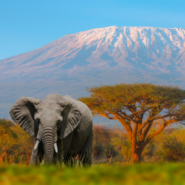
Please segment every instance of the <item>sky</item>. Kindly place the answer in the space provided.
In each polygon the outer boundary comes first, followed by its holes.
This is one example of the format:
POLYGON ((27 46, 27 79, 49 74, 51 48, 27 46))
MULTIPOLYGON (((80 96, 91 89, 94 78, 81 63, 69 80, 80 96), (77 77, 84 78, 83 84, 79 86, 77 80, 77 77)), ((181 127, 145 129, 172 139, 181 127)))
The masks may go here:
POLYGON ((120 27, 125 26, 138 26, 155 27, 172 28, 176 27, 185 29, 185 13, 184 9, 185 5, 185 0, 64 0, 0 0, 0 60, 6 58, 33 50, 41 47, 68 34, 71 34, 96 28, 101 28, 111 26, 116 26, 120 27))

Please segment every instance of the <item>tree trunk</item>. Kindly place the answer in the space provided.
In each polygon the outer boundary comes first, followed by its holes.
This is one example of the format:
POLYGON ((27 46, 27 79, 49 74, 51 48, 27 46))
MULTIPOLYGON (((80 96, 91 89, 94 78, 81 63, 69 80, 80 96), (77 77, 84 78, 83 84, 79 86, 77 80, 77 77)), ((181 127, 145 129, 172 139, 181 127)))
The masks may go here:
POLYGON ((137 145, 133 144, 132 145, 132 162, 135 163, 140 163, 141 161, 141 157, 143 149, 143 148, 137 145))

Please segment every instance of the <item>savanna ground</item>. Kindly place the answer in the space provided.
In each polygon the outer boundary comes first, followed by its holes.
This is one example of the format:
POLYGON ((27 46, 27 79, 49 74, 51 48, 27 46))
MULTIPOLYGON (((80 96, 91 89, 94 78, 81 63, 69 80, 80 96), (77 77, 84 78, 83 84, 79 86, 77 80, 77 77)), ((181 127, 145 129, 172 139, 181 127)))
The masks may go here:
POLYGON ((97 184, 106 184, 110 185, 115 184, 119 184, 136 185, 134 184, 143 185, 154 185, 152 184, 165 185, 173 184, 176 185, 183 185, 185 181, 185 164, 181 163, 165 163, 161 164, 152 164, 118 165, 106 165, 108 164, 100 165, 94 165, 90 168, 79 168, 81 167, 69 168, 61 167, 59 168, 51 166, 33 167, 21 165, 1 165, 0 170, 0 184, 4 185, 31 184, 39 185, 44 184, 48 185, 49 184, 55 185, 62 184, 77 184, 81 185, 90 184, 94 185, 97 184))

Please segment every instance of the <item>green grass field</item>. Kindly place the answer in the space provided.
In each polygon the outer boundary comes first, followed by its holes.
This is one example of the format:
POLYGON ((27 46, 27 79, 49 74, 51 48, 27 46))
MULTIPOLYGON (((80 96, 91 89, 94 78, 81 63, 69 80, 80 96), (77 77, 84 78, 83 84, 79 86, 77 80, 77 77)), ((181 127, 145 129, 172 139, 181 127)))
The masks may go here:
POLYGON ((82 185, 89 184, 95 185, 98 184, 106 184, 111 185, 115 184, 138 185, 150 185, 157 184, 162 185, 166 184, 183 185, 185 184, 185 164, 181 163, 168 163, 164 164, 148 164, 128 165, 124 166, 112 165, 111 166, 105 165, 94 165, 90 168, 82 168, 78 167, 72 168, 67 168, 63 167, 59 168, 51 166, 34 167, 30 167, 17 165, 0 165, 0 184, 2 185, 33 184, 37 185, 48 184, 56 185, 61 184, 75 184, 73 185, 82 184, 82 185))

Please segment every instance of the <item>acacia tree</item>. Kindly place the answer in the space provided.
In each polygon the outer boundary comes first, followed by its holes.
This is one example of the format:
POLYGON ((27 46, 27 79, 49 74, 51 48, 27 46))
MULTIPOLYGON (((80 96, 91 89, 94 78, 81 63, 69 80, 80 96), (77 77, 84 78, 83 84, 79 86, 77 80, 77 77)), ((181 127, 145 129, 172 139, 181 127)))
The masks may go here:
POLYGON ((114 119, 119 121, 125 129, 132 144, 132 158, 133 162, 140 162, 143 149, 149 142, 153 137, 162 132, 164 128, 173 123, 181 123, 185 120, 184 109, 182 109, 185 98, 185 90, 182 90, 177 87, 155 85, 153 84, 138 83, 132 84, 119 84, 111 86, 106 86, 106 85, 98 87, 87 88, 87 92, 91 93, 90 97, 82 97, 78 99, 85 103, 91 110, 94 115, 101 116, 105 117, 109 119, 114 119), (161 120, 159 127, 154 133, 149 132, 152 126, 156 120, 161 120))

